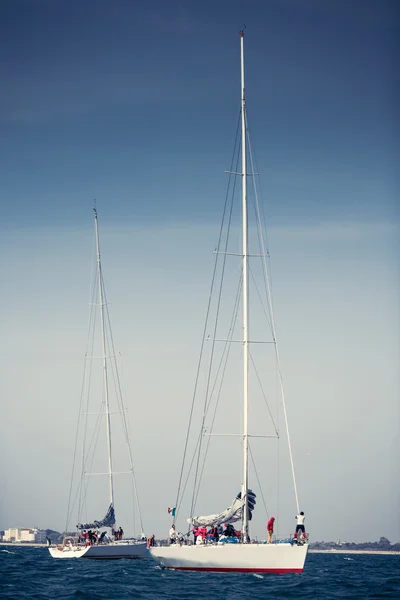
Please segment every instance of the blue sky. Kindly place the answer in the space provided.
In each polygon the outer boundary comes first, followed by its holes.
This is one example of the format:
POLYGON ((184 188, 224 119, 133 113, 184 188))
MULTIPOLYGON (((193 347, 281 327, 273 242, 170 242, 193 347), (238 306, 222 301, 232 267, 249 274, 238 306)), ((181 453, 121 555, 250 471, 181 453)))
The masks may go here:
MULTIPOLYGON (((7 485, 0 499, 0 528, 36 521, 39 526, 62 527, 65 511, 61 501, 50 509, 44 500, 69 472, 68 446, 62 432, 73 423, 85 340, 92 234, 91 208, 96 197, 103 237, 103 256, 111 297, 116 303, 115 335, 131 368, 125 367, 126 386, 152 401, 140 411, 144 429, 136 438, 140 447, 150 429, 168 446, 166 430, 171 414, 183 431, 186 414, 181 408, 190 395, 215 243, 239 111, 239 28, 246 23, 246 86, 250 128, 269 226, 281 349, 290 396, 303 408, 292 413, 307 420, 308 445, 298 439, 299 468, 306 505, 313 518, 314 539, 400 537, 398 504, 399 474, 394 458, 399 453, 399 185, 396 155, 398 112, 395 96, 395 67, 398 8, 396 1, 301 0, 172 2, 9 0, 0 5, 1 82, 0 113, 0 202, 2 302, 2 405, 9 408, 1 442, 9 458, 0 472, 7 485), (26 481, 33 486, 39 464, 40 484, 29 507, 22 493, 26 481), (168 385, 177 403, 156 404, 168 385), (50 440, 60 464, 49 458, 47 431, 58 425, 50 440), (333 527, 328 516, 338 509, 342 530, 333 527), (366 535, 364 522, 378 513, 374 528, 366 535), (315 483, 326 478, 330 493, 315 483)), ((156 480, 166 479, 165 498, 151 501, 147 516, 159 536, 170 526, 162 510, 172 502, 181 446, 178 442, 160 471, 151 451, 140 475, 146 489, 156 480)))
POLYGON ((355 218, 394 218, 396 210, 395 139, 396 105, 394 96, 396 3, 295 0, 260 2, 95 2, 31 1, 2 2, 1 34, 3 54, 8 58, 2 63, 1 156, 3 168, 1 220, 4 227, 17 223, 23 209, 26 224, 78 223, 92 197, 104 202, 113 221, 140 218, 155 220, 192 218, 194 209, 198 218, 214 219, 209 209, 229 156, 238 110, 237 88, 239 84, 237 30, 246 22, 247 88, 253 139, 271 202, 271 217, 289 219, 355 218))

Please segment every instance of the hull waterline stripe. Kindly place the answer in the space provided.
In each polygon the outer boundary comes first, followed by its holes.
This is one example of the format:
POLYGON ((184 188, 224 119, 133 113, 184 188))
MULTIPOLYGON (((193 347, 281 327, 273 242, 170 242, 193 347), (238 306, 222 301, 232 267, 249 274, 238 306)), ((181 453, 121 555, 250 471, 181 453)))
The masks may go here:
POLYGON ((118 555, 120 556, 102 556, 104 557, 98 556, 97 557, 91 556, 84 556, 80 557, 83 559, 94 560, 118 560, 123 559, 136 560, 140 560, 145 558, 145 555, 141 556, 140 556, 118 555))
POLYGON ((181 570, 200 571, 223 572, 244 572, 253 573, 257 572, 262 573, 273 573, 277 574, 290 573, 302 573, 303 568, 239 568, 198 567, 173 567, 163 566, 163 568, 171 570, 181 570))

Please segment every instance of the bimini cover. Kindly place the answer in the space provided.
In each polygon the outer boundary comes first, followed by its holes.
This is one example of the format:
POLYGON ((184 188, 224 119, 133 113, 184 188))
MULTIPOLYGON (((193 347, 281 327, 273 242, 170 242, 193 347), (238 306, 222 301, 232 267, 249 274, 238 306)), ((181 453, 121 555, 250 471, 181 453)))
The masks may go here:
MULTIPOLYGON (((206 516, 198 516, 187 519, 188 523, 195 527, 213 527, 218 526, 224 523, 233 523, 242 519, 242 510, 244 502, 241 497, 241 493, 239 493, 234 500, 231 506, 224 511, 218 514, 214 514, 206 516)), ((252 512, 256 503, 256 494, 249 489, 247 493, 248 497, 248 520, 252 520, 252 512)))
POLYGON ((111 503, 104 518, 100 521, 95 521, 91 523, 85 523, 77 525, 77 529, 83 530, 84 529, 96 529, 104 527, 110 527, 115 524, 116 520, 115 519, 115 513, 114 508, 111 503))

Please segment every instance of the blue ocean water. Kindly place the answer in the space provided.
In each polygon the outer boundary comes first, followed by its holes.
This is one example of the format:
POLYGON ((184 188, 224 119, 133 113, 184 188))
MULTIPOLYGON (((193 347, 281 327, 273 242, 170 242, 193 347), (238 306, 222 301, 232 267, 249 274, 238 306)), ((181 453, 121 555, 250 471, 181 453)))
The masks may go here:
POLYGON ((7 600, 42 599, 125 600, 134 598, 153 599, 194 599, 231 600, 247 598, 255 599, 284 599, 288 598, 333 600, 346 598, 357 599, 400 598, 400 555, 377 555, 309 554, 302 574, 291 574, 279 575, 198 573, 177 571, 162 571, 151 558, 140 561, 121 560, 117 561, 62 560, 52 559, 46 548, 7 547, 0 546, 0 599, 7 600))

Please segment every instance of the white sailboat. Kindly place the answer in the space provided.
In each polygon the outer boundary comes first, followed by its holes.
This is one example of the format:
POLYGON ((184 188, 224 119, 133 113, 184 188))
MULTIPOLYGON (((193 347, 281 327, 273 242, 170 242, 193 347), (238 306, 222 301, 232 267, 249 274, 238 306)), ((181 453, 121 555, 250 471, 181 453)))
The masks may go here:
MULTIPOLYGON (((93 288, 93 296, 88 341, 93 352, 95 345, 96 330, 95 323, 95 313, 98 308, 100 319, 100 336, 102 371, 98 390, 92 380, 93 362, 96 357, 87 351, 85 359, 85 372, 74 456, 74 463, 67 514, 66 533, 69 529, 69 523, 74 513, 78 522, 76 526, 77 535, 66 535, 61 545, 49 546, 49 552, 53 558, 119 559, 124 558, 134 559, 143 558, 147 551, 135 481, 126 412, 122 402, 121 390, 107 304, 101 261, 97 211, 94 208, 95 241, 96 247, 96 276, 93 288), (141 535, 137 538, 123 539, 122 530, 118 533, 116 519, 114 477, 121 474, 130 474, 133 492, 132 509, 136 503, 140 519, 141 535), (108 479, 108 509, 103 519, 85 522, 81 516, 88 513, 88 494, 95 475, 105 475, 103 481, 108 479), (117 472, 114 467, 112 428, 114 424, 114 415, 120 415, 120 430, 126 446, 125 456, 129 465, 129 471, 117 472), (82 444, 82 463, 78 486, 74 494, 73 483, 79 433, 80 428, 84 430, 82 444), (100 453, 98 441, 105 424, 106 450, 96 463, 96 452, 100 453), (93 413, 90 398, 94 391, 100 409, 93 413), (104 472, 94 472, 94 468, 99 467, 104 471, 103 463, 105 459, 109 468, 104 472), (114 383, 114 404, 111 406, 111 378, 114 383), (94 417, 95 424, 90 426, 89 419, 94 417), (84 424, 82 420, 82 411, 84 415, 84 424)), ((99 487, 97 487, 94 496, 99 496, 99 487)), ((104 486, 102 490, 107 495, 107 491, 104 486)))
MULTIPOLYGON (((253 336, 258 327, 253 327, 250 337, 250 303, 249 284, 255 273, 250 266, 250 258, 261 259, 259 270, 265 278, 265 291, 266 303, 269 313, 270 343, 279 373, 279 389, 288 445, 288 463, 291 467, 296 508, 300 512, 293 464, 274 323, 267 263, 268 254, 261 229, 261 218, 257 195, 254 208, 260 252, 256 254, 251 251, 249 243, 249 216, 247 179, 252 176, 255 184, 252 155, 249 143, 246 113, 244 75, 244 32, 240 31, 241 80, 241 116, 240 120, 241 146, 237 153, 238 169, 233 163, 230 175, 241 177, 241 217, 240 236, 242 240, 242 251, 229 252, 227 238, 219 241, 216 252, 216 260, 226 261, 228 254, 241 261, 240 278, 231 320, 226 323, 225 335, 219 335, 218 316, 211 320, 213 331, 208 337, 205 326, 203 341, 212 344, 211 359, 215 357, 217 345, 222 343, 224 350, 217 368, 205 370, 206 383, 200 434, 197 439, 195 452, 189 466, 186 481, 183 475, 191 424, 189 426, 175 507, 168 510, 174 515, 174 524, 181 508, 190 475, 193 479, 193 494, 187 533, 175 535, 173 531, 169 545, 160 545, 149 548, 151 555, 164 568, 203 571, 233 572, 302 573, 308 549, 308 539, 304 536, 275 540, 271 543, 259 542, 251 538, 250 526, 256 501, 256 495, 249 487, 249 458, 253 458, 251 444, 258 443, 251 438, 275 436, 254 434, 249 429, 250 404, 249 397, 256 387, 250 384, 249 373, 254 367, 252 348, 263 343, 253 336), (230 507, 218 514, 196 516, 195 505, 198 500, 201 480, 206 478, 205 462, 201 464, 200 455, 205 456, 212 436, 229 436, 241 439, 243 449, 242 460, 241 492, 237 495, 230 507), (242 417, 242 434, 214 433, 216 409, 222 392, 228 355, 235 344, 241 349, 243 366, 241 378, 243 410, 242 417), (223 536, 205 537, 204 528, 217 528, 241 521, 241 532, 236 532, 234 538, 223 536), (234 339, 234 330, 237 320, 240 304, 243 316, 240 339, 234 339), (198 533, 198 528, 203 528, 203 536, 197 535, 197 542, 193 543, 189 534, 198 533), (252 167, 250 174, 246 166, 250 157, 252 167), (210 407, 215 398, 215 411, 210 407), (206 418, 212 423, 206 426, 206 418)), ((231 450, 226 452, 221 468, 216 471, 215 464, 211 465, 216 475, 203 494, 203 500, 213 496, 218 485, 230 485, 231 480, 226 477, 227 468, 231 469, 234 454, 231 450)), ((236 391, 228 384, 228 409, 224 412, 223 427, 236 413, 231 399, 236 391)), ((223 293, 213 281, 211 289, 217 289, 216 314, 219 316, 223 293)), ((194 399, 202 371, 199 366, 195 387, 194 399)), ((225 212, 231 215, 225 219, 232 224, 232 212, 227 208, 225 212)), ((225 271, 225 262, 223 262, 222 277, 225 271)), ((230 299, 235 296, 230 288, 230 299)), ((190 422, 194 411, 192 403, 190 422)), ((234 379, 237 375, 237 369, 232 374, 234 379)))

